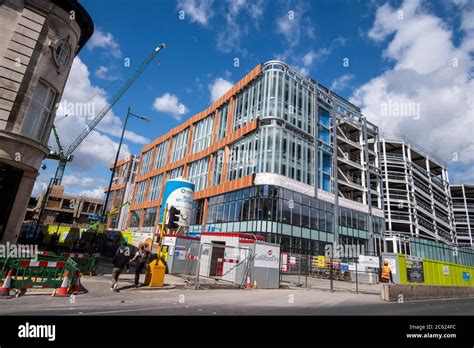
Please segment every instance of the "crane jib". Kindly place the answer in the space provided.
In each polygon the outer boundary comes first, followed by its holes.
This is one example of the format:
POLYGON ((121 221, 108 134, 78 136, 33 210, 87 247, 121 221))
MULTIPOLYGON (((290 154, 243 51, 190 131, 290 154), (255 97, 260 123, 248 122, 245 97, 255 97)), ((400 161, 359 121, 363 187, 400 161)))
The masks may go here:
MULTIPOLYGON (((66 153, 59 156, 59 163, 54 180, 55 184, 61 184, 66 162, 71 161, 73 157, 71 154, 82 142, 87 136, 112 108, 144 71, 150 63, 165 45, 161 44, 157 47, 156 47, 134 72, 116 94, 111 98, 109 102, 86 127, 70 145, 66 153)), ((62 154, 63 150, 59 143, 59 138, 55 129, 53 127, 57 145, 58 143, 58 149, 62 154)), ((49 158, 57 158, 52 156, 49 158)))

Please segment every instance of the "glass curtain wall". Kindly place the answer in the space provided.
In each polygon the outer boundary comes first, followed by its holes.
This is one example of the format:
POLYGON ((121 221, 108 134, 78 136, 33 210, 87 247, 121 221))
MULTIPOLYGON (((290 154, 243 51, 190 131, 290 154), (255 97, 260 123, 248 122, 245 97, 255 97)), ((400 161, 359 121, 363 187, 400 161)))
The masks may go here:
POLYGON ((158 169, 163 167, 166 163, 167 154, 168 154, 169 143, 169 139, 165 141, 156 146, 156 151, 154 165, 154 169, 158 169))
POLYGON ((209 162, 209 156, 204 158, 193 162, 189 165, 188 174, 188 179, 195 184, 195 191, 201 190, 207 187, 208 170, 209 162))
POLYGON ((170 163, 172 163, 182 159, 185 156, 189 132, 189 128, 186 128, 185 130, 179 133, 173 137, 173 141, 170 159, 170 163))

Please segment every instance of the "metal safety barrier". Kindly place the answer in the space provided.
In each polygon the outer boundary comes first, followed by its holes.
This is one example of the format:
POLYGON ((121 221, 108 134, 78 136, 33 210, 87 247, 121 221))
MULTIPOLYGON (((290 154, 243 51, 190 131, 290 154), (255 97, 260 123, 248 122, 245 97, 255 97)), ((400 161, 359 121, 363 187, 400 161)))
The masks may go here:
POLYGON ((87 274, 91 276, 96 275, 100 256, 99 252, 91 255, 86 253, 62 253, 61 256, 72 259, 77 263, 77 266, 82 274, 87 274))
POLYGON ((39 255, 37 260, 26 258, 5 258, 2 267, 2 278, 4 278, 10 270, 12 271, 11 288, 17 290, 17 297, 19 293, 24 294, 28 288, 49 288, 56 289, 61 287, 65 274, 69 272, 69 282, 68 287, 75 283, 77 264, 72 258, 61 258, 54 256, 39 255))

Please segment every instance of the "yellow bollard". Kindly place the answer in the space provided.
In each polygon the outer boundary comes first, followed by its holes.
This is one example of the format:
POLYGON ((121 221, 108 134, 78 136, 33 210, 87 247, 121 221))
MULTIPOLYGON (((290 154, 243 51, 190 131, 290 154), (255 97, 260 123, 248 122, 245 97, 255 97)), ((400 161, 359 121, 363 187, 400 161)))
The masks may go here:
POLYGON ((145 285, 146 285, 150 287, 163 287, 164 285, 164 280, 166 268, 161 259, 155 259, 148 264, 145 279, 145 285))

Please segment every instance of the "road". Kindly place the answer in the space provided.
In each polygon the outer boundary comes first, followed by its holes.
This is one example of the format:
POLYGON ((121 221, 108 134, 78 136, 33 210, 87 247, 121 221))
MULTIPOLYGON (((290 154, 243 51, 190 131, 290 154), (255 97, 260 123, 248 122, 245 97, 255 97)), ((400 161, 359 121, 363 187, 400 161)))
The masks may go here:
POLYGON ((343 291, 331 292, 319 289, 294 288, 273 290, 255 289, 250 290, 226 289, 195 290, 182 287, 168 290, 150 290, 130 288, 132 275, 125 275, 120 284, 123 289, 118 293, 111 293, 110 288, 110 276, 103 275, 95 277, 83 277, 83 283, 90 293, 75 296, 73 301, 68 298, 52 297, 46 294, 27 293, 24 297, 0 300, 0 315, 409 315, 472 315, 474 311, 474 298, 464 299, 426 300, 388 303, 380 300, 377 294, 359 294, 343 291))

